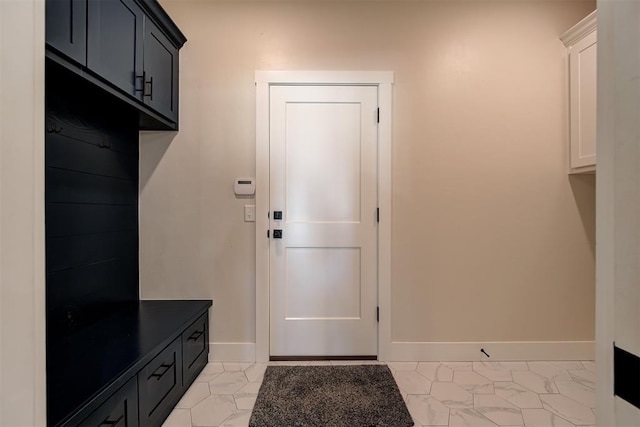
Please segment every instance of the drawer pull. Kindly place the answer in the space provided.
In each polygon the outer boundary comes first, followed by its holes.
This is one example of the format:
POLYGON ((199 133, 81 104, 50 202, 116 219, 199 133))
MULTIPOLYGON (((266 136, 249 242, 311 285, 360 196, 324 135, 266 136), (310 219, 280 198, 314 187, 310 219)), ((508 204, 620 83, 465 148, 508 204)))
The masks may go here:
POLYGON ((196 330, 188 339, 188 341, 196 341, 204 334, 204 330, 202 331, 198 331, 196 330))
POLYGON ((110 421, 108 416, 102 423, 98 426, 117 426, 121 422, 124 417, 124 414, 122 415, 114 421, 110 421))
POLYGON ((166 364, 159 365, 161 366, 153 373, 147 378, 150 379, 155 376, 158 381, 175 365, 175 362, 172 363, 168 365, 166 364))
POLYGON ((142 95, 144 96, 148 96, 152 102, 153 100, 153 77, 150 77, 150 81, 145 81, 144 85, 149 84, 149 93, 147 94, 142 95))

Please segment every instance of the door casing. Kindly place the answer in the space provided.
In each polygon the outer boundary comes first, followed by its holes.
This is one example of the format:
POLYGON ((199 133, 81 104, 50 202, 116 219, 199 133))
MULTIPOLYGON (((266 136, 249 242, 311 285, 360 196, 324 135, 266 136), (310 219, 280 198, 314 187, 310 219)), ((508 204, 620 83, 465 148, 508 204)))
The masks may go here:
POLYGON ((391 197, 392 180, 391 171, 392 152, 391 148, 392 112, 392 96, 393 72, 383 71, 255 71, 256 93, 256 335, 255 358, 256 362, 268 362, 270 341, 269 334, 269 247, 270 241, 267 237, 269 204, 270 196, 269 191, 269 97, 270 87, 274 85, 376 85, 378 89, 378 100, 380 111, 378 130, 378 198, 380 213, 380 221, 378 227, 378 304, 380 312, 378 331, 378 360, 387 360, 391 345, 391 197))

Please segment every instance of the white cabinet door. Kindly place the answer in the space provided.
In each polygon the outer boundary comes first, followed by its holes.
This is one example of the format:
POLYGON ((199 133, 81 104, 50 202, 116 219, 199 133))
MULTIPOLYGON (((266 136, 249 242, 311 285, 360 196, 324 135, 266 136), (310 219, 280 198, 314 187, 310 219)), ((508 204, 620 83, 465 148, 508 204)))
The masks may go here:
POLYGON ((577 168, 595 167, 596 161, 596 126, 597 60, 597 35, 595 30, 574 44, 571 48, 569 56, 570 78, 570 165, 573 172, 577 168))

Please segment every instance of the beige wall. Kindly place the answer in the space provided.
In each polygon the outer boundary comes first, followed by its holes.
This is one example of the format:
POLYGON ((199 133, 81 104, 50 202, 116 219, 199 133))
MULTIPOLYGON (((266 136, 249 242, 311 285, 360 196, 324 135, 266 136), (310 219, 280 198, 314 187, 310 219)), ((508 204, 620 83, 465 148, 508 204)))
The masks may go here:
POLYGON ((161 2, 189 39, 181 53, 180 133, 144 133, 141 143, 140 259, 141 293, 144 298, 214 298, 212 342, 255 342, 255 228, 243 220, 243 205, 254 202, 233 197, 232 179, 255 174, 255 70, 389 70, 395 72, 393 123, 392 336, 394 341, 439 342, 490 341, 585 341, 594 340, 594 176, 568 178, 566 145, 568 129, 565 49, 558 36, 594 9, 594 1, 404 2, 266 2, 167 0, 161 2))
POLYGON ((44 202, 44 2, 37 0, 0 1, 0 426, 29 427, 46 425, 45 339, 44 202))

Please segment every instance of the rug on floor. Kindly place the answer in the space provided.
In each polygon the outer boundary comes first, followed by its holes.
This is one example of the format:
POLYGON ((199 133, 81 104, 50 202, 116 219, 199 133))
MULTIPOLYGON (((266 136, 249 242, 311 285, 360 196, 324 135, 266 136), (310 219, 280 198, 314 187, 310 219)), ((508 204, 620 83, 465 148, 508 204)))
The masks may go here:
POLYGON ((268 366, 250 420, 249 427, 410 427, 414 424, 389 368, 385 365, 350 365, 346 366, 268 366))

